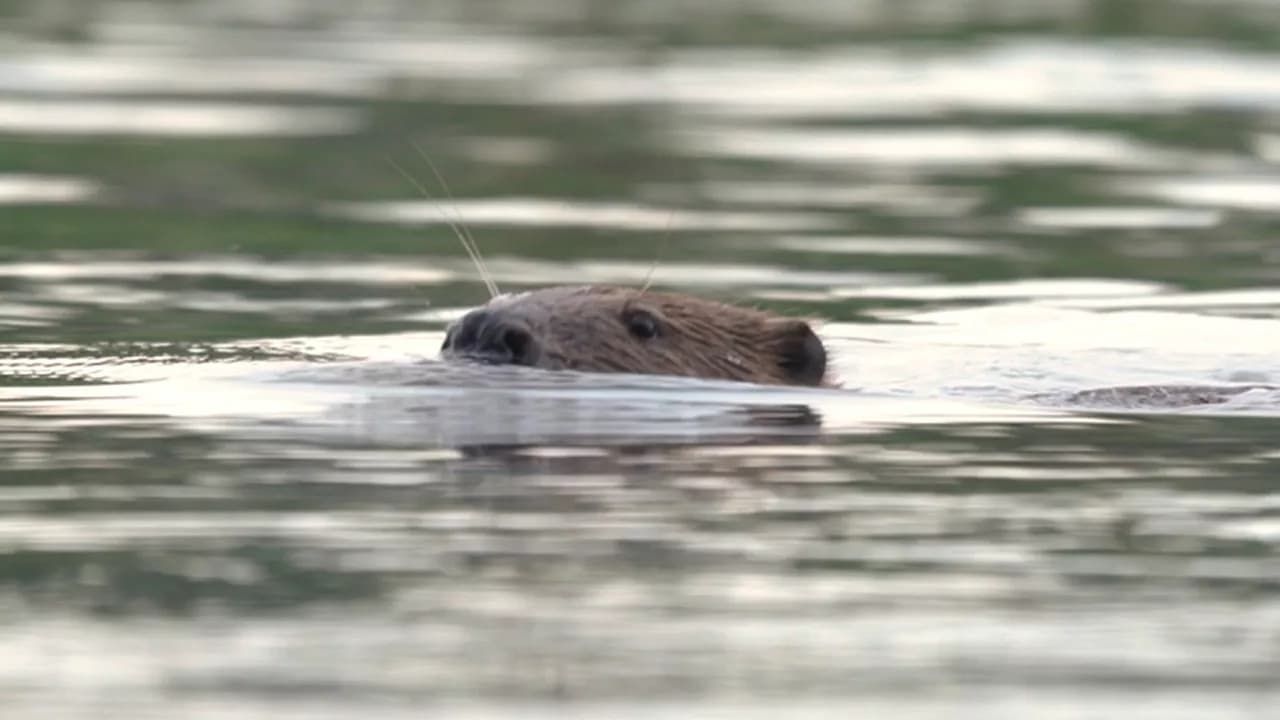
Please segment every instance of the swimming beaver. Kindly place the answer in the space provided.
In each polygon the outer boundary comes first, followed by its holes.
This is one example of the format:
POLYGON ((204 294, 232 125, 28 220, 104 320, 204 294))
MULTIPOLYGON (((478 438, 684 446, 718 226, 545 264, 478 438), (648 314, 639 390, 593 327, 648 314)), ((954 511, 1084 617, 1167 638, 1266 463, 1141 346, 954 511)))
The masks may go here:
POLYGON ((805 321, 681 294, 650 292, 642 289, 607 286, 559 286, 497 297, 450 325, 440 353, 447 359, 468 359, 498 364, 514 364, 547 369, 670 375, 780 385, 818 386, 825 383, 827 350, 805 321))

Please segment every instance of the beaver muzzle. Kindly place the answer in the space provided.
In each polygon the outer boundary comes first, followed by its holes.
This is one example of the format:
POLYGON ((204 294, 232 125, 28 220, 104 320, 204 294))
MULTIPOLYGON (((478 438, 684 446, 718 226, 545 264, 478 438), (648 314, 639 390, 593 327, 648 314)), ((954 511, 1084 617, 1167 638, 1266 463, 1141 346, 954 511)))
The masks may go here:
POLYGON ((502 311, 486 309, 479 309, 469 313, 455 323, 448 331, 441 349, 442 355, 462 358, 492 364, 509 364, 529 366, 537 366, 541 353, 541 348, 530 329, 523 321, 502 311))

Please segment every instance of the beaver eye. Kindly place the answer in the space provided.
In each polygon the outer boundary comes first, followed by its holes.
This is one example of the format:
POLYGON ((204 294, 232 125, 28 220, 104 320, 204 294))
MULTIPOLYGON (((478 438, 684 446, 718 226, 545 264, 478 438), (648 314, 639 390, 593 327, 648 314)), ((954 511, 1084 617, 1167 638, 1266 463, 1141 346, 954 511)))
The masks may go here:
POLYGON ((657 318, 651 313, 645 310, 634 308, 629 310, 623 315, 623 320, 632 336, 642 340, 649 340, 659 335, 659 326, 657 318))

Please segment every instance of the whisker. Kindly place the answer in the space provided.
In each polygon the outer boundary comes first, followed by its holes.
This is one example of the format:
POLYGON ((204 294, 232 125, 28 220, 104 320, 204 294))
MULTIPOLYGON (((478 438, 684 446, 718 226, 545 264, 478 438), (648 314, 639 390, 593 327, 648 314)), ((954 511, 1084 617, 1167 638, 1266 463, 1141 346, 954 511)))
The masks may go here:
POLYGON ((645 277, 644 283, 640 290, 640 294, 645 293, 650 287, 653 281, 654 275, 656 270, 659 265, 667 243, 670 238, 670 232, 675 210, 670 209, 663 233, 653 261, 645 277))
POLYGON ((478 244, 466 224, 447 182, 430 157, 417 142, 411 139, 409 144, 427 165, 444 192, 457 219, 458 226, 469 241, 474 254, 473 258, 492 295, 496 297, 500 291, 484 263, 478 244))
MULTIPOLYGON (((437 205, 436 210, 455 235, 478 271, 481 280, 492 297, 496 297, 499 293, 496 285, 491 278, 470 237, 463 232, 461 228, 442 208, 437 205)), ((427 199, 435 203, 435 199, 429 191, 412 175, 393 159, 388 157, 387 162, 427 199)))

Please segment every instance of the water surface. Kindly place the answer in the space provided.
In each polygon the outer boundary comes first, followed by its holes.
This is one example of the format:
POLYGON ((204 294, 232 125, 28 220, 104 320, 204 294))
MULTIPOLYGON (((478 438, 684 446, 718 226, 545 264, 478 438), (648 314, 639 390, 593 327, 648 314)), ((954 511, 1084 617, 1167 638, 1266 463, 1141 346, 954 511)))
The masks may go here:
POLYGON ((192 2, 0 5, 0 611, 0 688, 8 717, 122 718, 555 717, 1056 717, 1265 718, 1280 701, 1280 390, 1280 156, 1279 15, 1266 4, 1239 2, 902 2, 880 10, 827 3, 589 3, 318 6, 192 2), (450 227, 462 222, 474 233, 503 291, 574 282, 654 285, 813 318, 829 347, 838 387, 813 389, 444 366, 434 360, 446 324, 488 296, 450 227), (1252 388, 1210 404, 1077 402, 1078 392, 1129 386, 1252 388), (429 189, 423 198, 395 165, 429 189))

